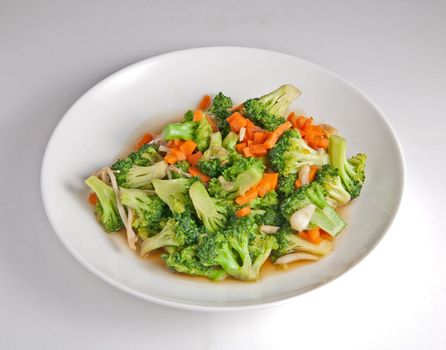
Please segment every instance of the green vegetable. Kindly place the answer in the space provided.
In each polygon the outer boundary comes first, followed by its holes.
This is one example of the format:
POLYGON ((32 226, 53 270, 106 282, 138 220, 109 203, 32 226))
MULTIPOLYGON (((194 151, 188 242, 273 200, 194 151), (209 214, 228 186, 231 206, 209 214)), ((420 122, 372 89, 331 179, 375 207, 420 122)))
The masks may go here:
POLYGON ((346 156, 346 141, 342 137, 335 135, 331 135, 329 143, 330 164, 334 167, 338 169, 340 178, 341 178, 343 184, 353 199, 359 196, 361 190, 365 179, 365 175, 366 155, 362 153, 348 159, 346 156))
POLYGON ((199 122, 189 121, 185 121, 181 123, 170 123, 165 126, 163 130, 163 138, 168 141, 177 139, 184 140, 194 140, 197 144, 197 148, 201 151, 208 149, 210 137, 212 133, 212 128, 207 119, 208 118, 202 118, 199 122))
POLYGON ((194 114, 192 110, 188 110, 184 115, 183 121, 186 122, 194 121, 193 120, 194 114))
POLYGON ((167 204, 172 212, 179 214, 183 213, 190 204, 190 200, 188 194, 187 195, 189 188, 195 180, 191 179, 183 178, 177 178, 179 179, 165 180, 153 180, 152 183, 154 187, 156 193, 163 202, 167 204))
POLYGON ((214 198, 210 197, 204 186, 201 182, 196 182, 189 188, 189 194, 198 217, 202 221, 204 226, 209 232, 213 232, 224 226, 224 225, 227 220, 227 208, 220 203, 214 198))
POLYGON ((228 123, 226 120, 231 114, 230 110, 233 105, 232 98, 225 96, 221 91, 213 98, 213 103, 210 109, 210 113, 214 114, 218 127, 224 137, 230 132, 230 128, 228 123))
POLYGON ((297 174, 290 174, 285 176, 281 175, 279 177, 277 190, 279 194, 286 196, 288 196, 294 192, 295 190, 295 182, 297 179, 297 174))
POLYGON ((273 131, 281 124, 285 122, 283 115, 286 111, 293 100, 300 96, 300 91, 292 85, 283 85, 272 92, 259 98, 250 99, 244 102, 243 107, 243 114, 250 119, 257 125, 269 131, 273 131))
POLYGON ((112 187, 108 185, 95 176, 91 176, 85 180, 85 184, 97 195, 98 201, 95 207, 95 211, 97 215, 99 221, 103 227, 106 232, 114 232, 120 230, 123 226, 123 224, 117 208, 117 204, 115 195, 112 187))
POLYGON ((222 137, 220 132, 216 132, 211 135, 210 139, 209 148, 204 152, 203 156, 200 160, 197 165, 200 170, 205 174, 211 177, 218 177, 222 172, 227 164, 229 160, 229 152, 222 145, 222 137))
POLYGON ((143 191, 136 189, 130 189, 120 188, 120 198, 123 205, 134 210, 136 214, 132 224, 132 226, 141 239, 145 239, 160 230, 168 213, 166 204, 156 195, 148 194, 143 191))
POLYGON ((299 170, 303 165, 316 166, 321 166, 328 163, 329 159, 328 154, 323 150, 315 150, 309 147, 301 137, 300 133, 295 129, 291 130, 287 130, 282 136, 273 148, 269 151, 269 160, 272 168, 283 176, 287 176, 291 174, 297 174, 299 170))
POLYGON ((240 137, 236 134, 232 132, 229 132, 223 141, 223 147, 229 151, 235 151, 235 147, 238 142, 239 138, 240 137))
POLYGON ((320 169, 317 174, 316 181, 322 185, 327 192, 327 200, 335 206, 339 206, 346 205, 350 201, 351 197, 347 190, 343 186, 341 178, 340 178, 338 169, 331 166, 327 164, 320 169))

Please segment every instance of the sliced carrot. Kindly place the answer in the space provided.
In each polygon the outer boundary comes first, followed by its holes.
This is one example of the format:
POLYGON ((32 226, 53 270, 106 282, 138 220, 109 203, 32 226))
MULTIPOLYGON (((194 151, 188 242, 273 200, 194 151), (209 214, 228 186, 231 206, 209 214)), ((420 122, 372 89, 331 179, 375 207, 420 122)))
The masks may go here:
POLYGON ((196 110, 195 112, 194 110, 193 121, 197 121, 196 122, 201 120, 204 116, 203 112, 200 110, 196 110))
POLYGON ((253 142, 256 144, 261 144, 265 142, 270 134, 271 133, 259 131, 255 131, 254 134, 253 138, 253 142))
POLYGON ((316 166, 311 166, 310 169, 308 177, 309 182, 311 182, 315 179, 317 172, 319 168, 316 166))
POLYGON ((301 129, 304 125, 307 120, 307 117, 303 116, 298 116, 296 120, 296 126, 294 127, 301 129))
POLYGON ((204 95, 199 104, 198 107, 199 110, 206 110, 211 106, 212 100, 211 96, 207 95, 204 95))
POLYGON ((192 155, 197 146, 197 145, 194 141, 190 140, 186 140, 180 147, 181 151, 187 156, 185 157, 192 155))
POLYGON ((229 124, 231 128, 232 131, 236 133, 239 133, 241 128, 244 127, 246 127, 247 123, 247 119, 243 117, 240 113, 236 113, 239 114, 229 122, 229 124))
POLYGON ((219 130, 217 124, 213 118, 212 118, 208 115, 206 115, 206 119, 207 119, 212 128, 213 132, 218 132, 219 130))
POLYGON ((164 160, 169 164, 171 164, 171 165, 176 163, 178 159, 177 158, 176 156, 171 153, 169 153, 164 156, 164 160))
POLYGON ((251 152, 249 147, 247 146, 248 147, 244 147, 243 150, 243 155, 246 157, 251 157, 254 155, 251 152))
POLYGON ((257 185, 257 188, 258 194, 260 197, 264 197, 268 191, 272 190, 271 183, 265 182, 262 183, 262 182, 257 185))
POLYGON ((88 200, 91 205, 96 205, 98 200, 98 198, 96 194, 97 193, 91 192, 89 195, 88 200))
POLYGON ((263 130, 257 127, 248 126, 247 124, 246 129, 246 136, 248 140, 254 140, 255 133, 260 131, 263 130))
POLYGON ((228 123, 231 123, 234 119, 239 117, 243 117, 239 112, 235 112, 229 116, 226 120, 228 123))
POLYGON ((250 119, 247 119, 247 123, 246 127, 259 128, 259 127, 254 124, 250 119))
POLYGON ((271 134, 267 139, 264 144, 267 149, 271 149, 276 143, 282 134, 287 130, 291 128, 292 124, 288 121, 286 121, 286 122, 282 124, 274 130, 271 134))
POLYGON ((277 185, 278 181, 278 178, 279 174, 277 173, 265 173, 263 177, 264 180, 265 178, 265 181, 271 184, 272 189, 275 189, 277 185))
POLYGON ((288 116, 287 120, 291 122, 294 128, 298 128, 297 124, 298 118, 294 112, 291 112, 288 116))
POLYGON ((170 153, 176 157, 177 161, 179 161, 186 160, 186 156, 183 151, 182 152, 180 148, 171 148, 170 151, 170 153))
POLYGON ((311 242, 315 244, 319 244, 321 242, 320 231, 319 227, 315 227, 315 228, 307 230, 308 237, 310 238, 311 242))
POLYGON ((237 111, 241 109, 243 105, 244 104, 239 104, 239 105, 231 107, 230 110, 233 111, 237 111))
POLYGON ((332 241, 334 240, 333 236, 332 236, 326 232, 324 230, 320 229, 320 237, 325 240, 332 241))
POLYGON ((237 197, 235 201, 236 201, 237 204, 242 205, 243 205, 258 197, 258 193, 257 189, 253 188, 254 189, 251 189, 242 196, 237 197))
POLYGON ((239 153, 243 153, 243 149, 248 146, 247 145, 245 142, 243 142, 241 143, 236 144, 236 149, 239 153))
POLYGON ((238 217, 243 217, 249 215, 251 211, 251 208, 248 206, 246 206, 236 211, 235 214, 238 217))
POLYGON ((187 155, 187 160, 192 166, 196 166, 198 162, 201 158, 202 156, 202 152, 197 152, 188 156, 187 155))
POLYGON ((302 183, 300 179, 297 179, 294 184, 296 189, 300 188, 302 185, 302 183))
POLYGON ((197 168, 193 166, 192 166, 188 168, 188 172, 193 176, 198 176, 202 182, 207 182, 211 179, 209 177, 204 174, 197 168))
POLYGON ((252 155, 257 156, 262 156, 267 154, 268 152, 264 145, 262 144, 251 144, 249 147, 249 149, 252 155))
POLYGON ((139 139, 135 146, 137 148, 135 149, 140 149, 144 144, 148 143, 153 140, 153 135, 149 133, 146 133, 139 139))
POLYGON ((302 231, 298 233, 298 236, 303 239, 309 241, 310 241, 310 239, 308 235, 307 231, 302 231))
POLYGON ((182 145, 184 141, 179 139, 175 139, 174 141, 173 139, 173 145, 169 147, 179 148, 182 145))

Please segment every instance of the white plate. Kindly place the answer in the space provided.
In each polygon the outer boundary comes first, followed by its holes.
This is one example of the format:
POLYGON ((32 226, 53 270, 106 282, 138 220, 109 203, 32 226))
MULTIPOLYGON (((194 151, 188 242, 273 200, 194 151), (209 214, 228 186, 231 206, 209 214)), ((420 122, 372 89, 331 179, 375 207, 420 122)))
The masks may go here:
POLYGON ((275 303, 293 297, 322 285, 346 272, 372 250, 388 229, 397 211, 402 196, 404 177, 404 166, 399 144, 389 124, 375 105, 348 82, 317 65, 289 55, 257 49, 233 47, 210 47, 175 52, 151 58, 132 65, 110 76, 83 95, 67 112, 55 130, 48 144, 42 167, 41 188, 44 205, 50 221, 56 233, 68 250, 89 270, 107 282, 131 294, 156 303, 175 307, 200 310, 223 310, 247 308, 275 303), (368 154, 367 179, 360 198, 349 207, 347 220, 349 226, 336 241, 334 253, 318 262, 284 272, 267 275, 258 283, 225 282, 215 283, 178 276, 167 271, 159 264, 137 258, 120 237, 105 234, 97 223, 87 202, 88 190, 82 181, 91 173, 114 160, 136 136, 144 131, 159 130, 164 123, 181 118, 183 112, 195 106, 203 94, 213 94, 222 91, 237 102, 269 92, 284 83, 292 83, 304 93, 290 108, 314 116, 317 122, 326 122, 336 127, 347 140, 349 154, 364 152, 368 154))

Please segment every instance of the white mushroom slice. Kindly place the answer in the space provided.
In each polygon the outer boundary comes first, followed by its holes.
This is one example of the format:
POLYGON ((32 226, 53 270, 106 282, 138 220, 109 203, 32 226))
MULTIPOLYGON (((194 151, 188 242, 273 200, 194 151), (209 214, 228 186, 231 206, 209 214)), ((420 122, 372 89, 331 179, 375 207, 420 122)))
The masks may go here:
POLYGON ((278 264, 286 264, 297 261, 317 261, 318 257, 312 254, 306 253, 292 253, 280 257, 273 263, 278 264))
POLYGON ((159 151, 162 152, 163 152, 167 153, 169 150, 169 148, 168 147, 164 145, 160 145, 159 147, 159 151))
POLYGON ((279 226, 265 225, 261 225, 260 227, 260 231, 263 233, 268 234, 275 234, 280 228, 279 226))
POLYGON ((292 228, 298 231, 302 231, 306 229, 308 229, 307 228, 316 208, 316 206, 315 205, 311 203, 293 213, 290 218, 290 224, 292 228))
POLYGON ((239 136, 239 140, 241 143, 244 139, 246 134, 246 129, 245 127, 241 127, 240 129, 239 136))
POLYGON ((298 176, 298 177, 302 185, 306 185, 309 184, 309 177, 310 169, 309 165, 304 165, 299 169, 298 176))

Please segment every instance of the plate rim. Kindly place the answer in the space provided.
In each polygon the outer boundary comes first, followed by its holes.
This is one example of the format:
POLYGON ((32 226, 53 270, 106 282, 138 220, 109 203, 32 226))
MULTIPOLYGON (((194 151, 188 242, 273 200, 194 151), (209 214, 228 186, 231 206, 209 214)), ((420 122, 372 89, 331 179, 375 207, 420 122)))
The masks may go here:
POLYGON ((345 78, 320 65, 294 55, 278 51, 252 47, 240 46, 204 46, 172 51, 146 58, 125 66, 110 74, 92 86, 78 98, 66 111, 59 120, 47 142, 42 160, 40 174, 40 192, 43 206, 51 228, 63 245, 78 262, 87 270, 102 281, 106 282, 119 290, 143 300, 160 305, 179 309, 205 312, 224 311, 236 311, 249 310, 279 305, 290 301, 299 296, 326 285, 334 280, 339 278, 350 271, 373 251, 393 225, 401 206, 405 194, 406 172, 406 163, 402 146, 393 127, 380 108, 364 93, 356 86, 345 78), (201 51, 211 51, 213 50, 237 50, 271 54, 292 58, 308 64, 341 81, 357 93, 373 107, 388 129, 396 145, 398 160, 401 170, 397 202, 391 217, 373 245, 369 247, 365 253, 345 270, 297 294, 280 297, 266 301, 256 301, 239 305, 227 305, 195 304, 154 296, 139 292, 108 276, 90 263, 80 254, 74 250, 57 229, 48 209, 45 180, 45 174, 48 161, 48 154, 58 130, 66 121, 70 112, 87 97, 116 77, 132 69, 173 56, 201 51))

